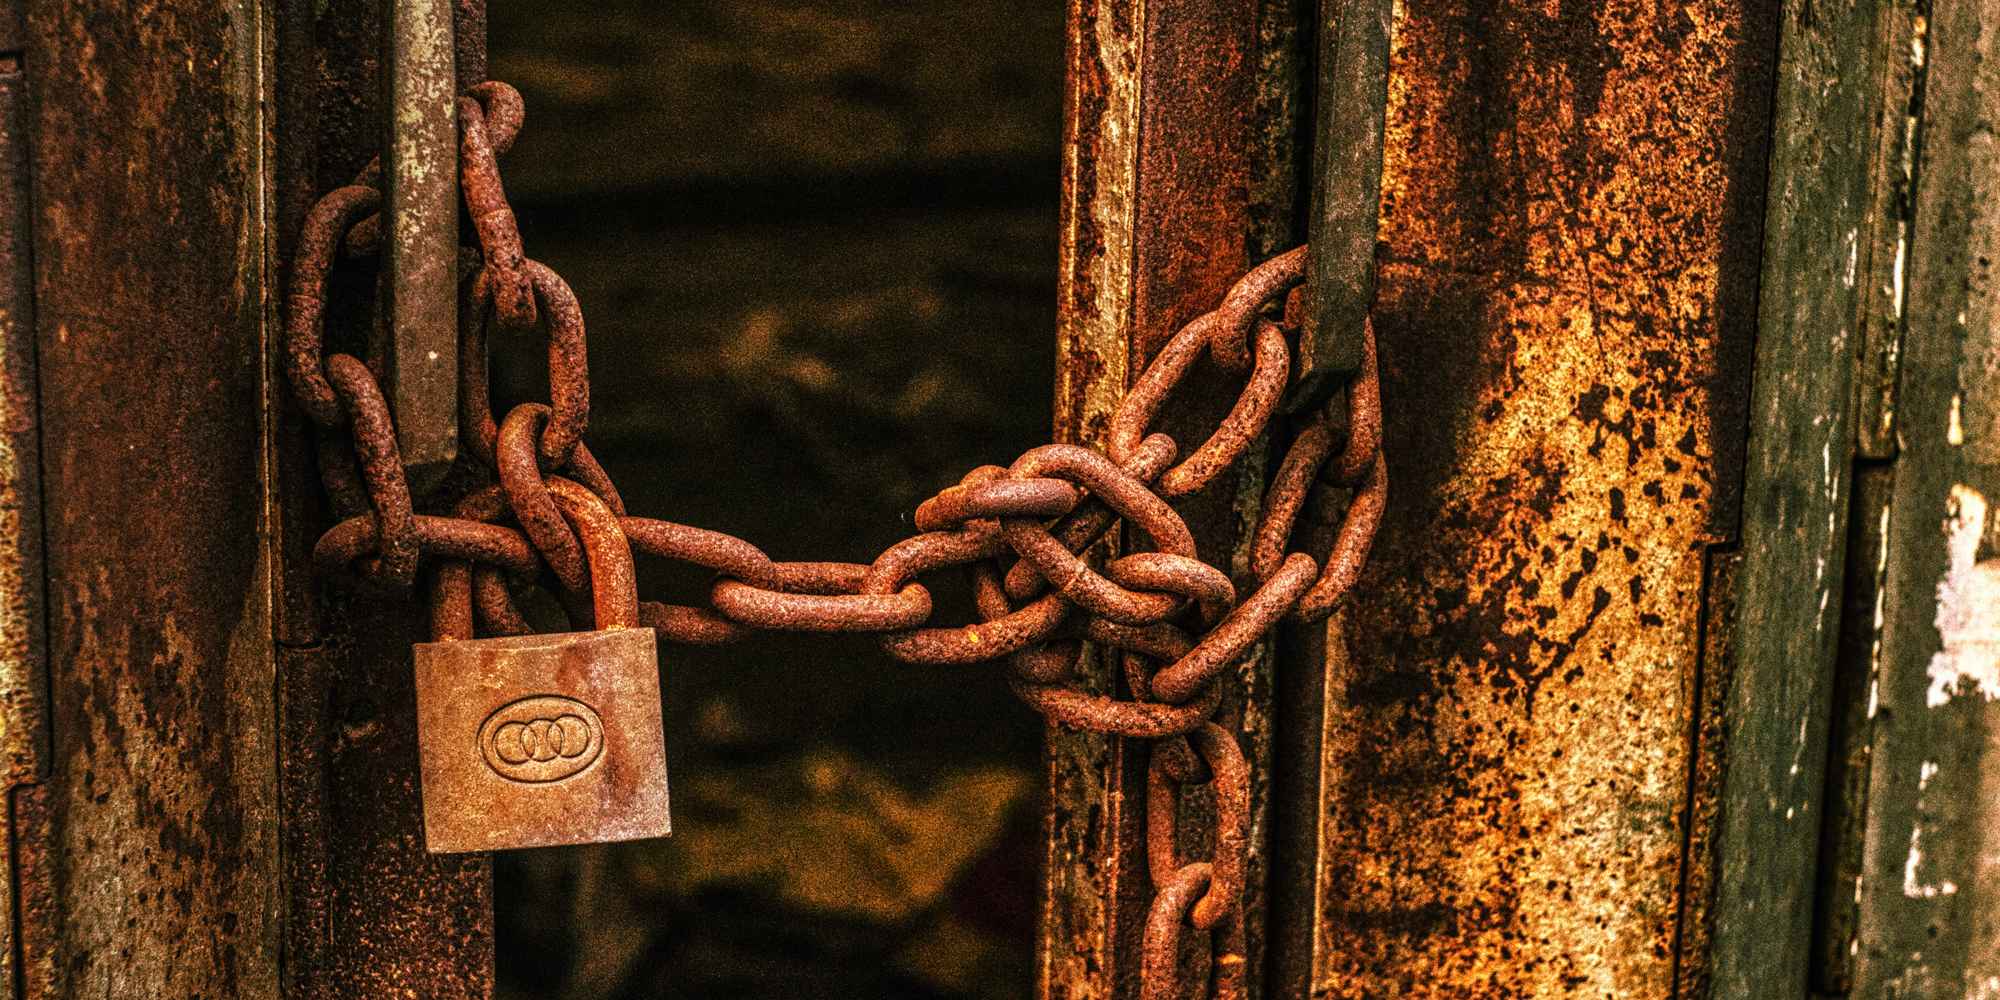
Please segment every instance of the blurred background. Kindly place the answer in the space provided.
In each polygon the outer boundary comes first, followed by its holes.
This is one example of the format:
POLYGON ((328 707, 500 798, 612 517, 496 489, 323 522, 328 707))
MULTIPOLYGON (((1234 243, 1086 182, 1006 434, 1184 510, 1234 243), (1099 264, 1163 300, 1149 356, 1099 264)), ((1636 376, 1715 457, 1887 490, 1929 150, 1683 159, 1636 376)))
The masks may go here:
MULTIPOLYGON (((528 124, 503 167, 529 252, 568 278, 586 310, 594 391, 590 442, 636 512, 738 533, 780 559, 864 561, 910 532, 913 506, 978 463, 1006 463, 1050 433, 1063 9, 990 0, 767 2, 735 0, 490 0, 492 75, 515 84, 528 100, 528 124)), ((714 649, 662 648, 674 838, 639 844, 502 854, 495 861, 502 1000, 692 997, 1018 997, 1028 992, 1039 857, 1040 720, 1013 700, 993 668, 916 669, 888 659, 868 641, 809 638, 714 649)), ((706 591, 702 572, 641 564, 643 595, 689 604, 706 591)), ((495 382, 502 395, 536 397, 536 359, 498 357, 495 382)), ((938 586, 939 607, 970 617, 962 592, 938 586)))

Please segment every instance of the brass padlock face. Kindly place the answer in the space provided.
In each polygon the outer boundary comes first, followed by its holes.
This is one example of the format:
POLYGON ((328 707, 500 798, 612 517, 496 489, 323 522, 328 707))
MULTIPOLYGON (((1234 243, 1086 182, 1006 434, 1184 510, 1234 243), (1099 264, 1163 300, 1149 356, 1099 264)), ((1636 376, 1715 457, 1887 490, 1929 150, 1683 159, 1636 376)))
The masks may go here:
POLYGON ((668 788, 654 632, 647 627, 425 643, 414 647, 422 792, 427 848, 434 853, 458 853, 664 837, 670 833, 668 788))

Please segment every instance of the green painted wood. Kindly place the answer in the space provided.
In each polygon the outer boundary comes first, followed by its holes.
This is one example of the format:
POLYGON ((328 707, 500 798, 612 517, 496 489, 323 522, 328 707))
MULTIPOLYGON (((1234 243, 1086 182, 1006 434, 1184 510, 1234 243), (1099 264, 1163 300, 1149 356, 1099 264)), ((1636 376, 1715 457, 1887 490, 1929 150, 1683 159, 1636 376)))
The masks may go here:
MULTIPOLYGON (((1886 517, 1893 488, 1893 467, 1886 462, 1857 461, 1852 487, 1840 640, 1833 680, 1833 706, 1813 916, 1812 986, 1817 993, 1839 995, 1853 990, 1853 943, 1859 932, 1861 912, 1854 888, 1864 866, 1874 720, 1870 708, 1877 634, 1876 611, 1880 600, 1886 560, 1886 517)), ((1865 354, 1860 378, 1867 378, 1865 354)))
POLYGON ((1854 364, 1865 298, 1860 264, 1864 247, 1874 246, 1873 164, 1882 92, 1882 48, 1883 4, 1858 0, 1827 3, 1791 0, 1785 4, 1775 105, 1758 337, 1744 493, 1733 666, 1723 710, 1721 787, 1715 841, 1713 901, 1709 910, 1711 996, 1720 1000, 1802 997, 1806 992, 1833 669, 1841 617, 1846 526, 1854 436, 1850 421, 1854 364))
POLYGON ((2000 253, 2000 163, 1993 132, 2000 124, 2000 1, 1938 0, 1932 6, 1921 53, 1927 58, 1896 421, 1900 446, 1890 503, 1885 589, 1881 606, 1865 864, 1859 888, 1860 918, 1854 997, 1987 999, 2000 995, 2000 327, 2000 297, 1992 268, 2000 253))
POLYGON ((1874 201, 1873 239, 1862 242, 1857 263, 1864 299, 1854 421, 1860 454, 1872 460, 1895 457, 1895 394, 1904 307, 1908 292, 1906 277, 1915 177, 1916 105, 1921 98, 1925 72, 1926 0, 1884 0, 1879 20, 1878 63, 1871 64, 1878 75, 1878 118, 1871 169, 1874 201))

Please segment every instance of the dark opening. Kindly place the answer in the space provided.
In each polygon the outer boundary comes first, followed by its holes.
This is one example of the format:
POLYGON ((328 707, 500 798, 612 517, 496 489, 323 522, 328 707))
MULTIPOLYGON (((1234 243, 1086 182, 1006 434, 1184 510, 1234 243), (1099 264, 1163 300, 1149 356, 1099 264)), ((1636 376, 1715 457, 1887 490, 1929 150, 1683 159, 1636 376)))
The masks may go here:
MULTIPOLYGON (((930 3, 540 0, 491 4, 491 74, 520 88, 528 103, 527 127, 502 165, 530 255, 565 275, 585 308, 594 385, 590 443, 635 512, 740 534, 779 559, 864 561, 910 533, 914 505, 977 464, 1002 464, 1048 438, 1052 371, 1063 9, 990 0, 930 3)), ((495 859, 502 998, 811 997, 1018 997, 1028 992, 1039 859, 1040 720, 1010 697, 997 667, 917 668, 892 661, 866 639, 776 638, 725 648, 661 647, 675 836, 667 841, 506 854, 495 859)), ((641 562, 643 596, 698 604, 708 584, 700 570, 641 562)), ((496 345, 496 384, 502 396, 535 397, 533 353, 496 345)), ((942 615, 971 619, 962 585, 933 587, 942 615)))

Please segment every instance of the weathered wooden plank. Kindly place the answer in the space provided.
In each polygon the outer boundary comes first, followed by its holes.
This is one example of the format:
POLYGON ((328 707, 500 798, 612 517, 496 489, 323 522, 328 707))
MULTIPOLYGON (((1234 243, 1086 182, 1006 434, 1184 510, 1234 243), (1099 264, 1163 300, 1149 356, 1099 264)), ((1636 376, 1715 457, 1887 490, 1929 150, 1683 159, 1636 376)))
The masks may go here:
POLYGON ((1955 0, 1931 5, 1923 54, 1927 60, 1896 427, 1900 443, 1889 510, 1888 557, 1881 605, 1865 866, 1858 889, 1861 922, 1853 977, 1856 997, 1986 998, 2000 992, 2000 693, 2000 463, 2000 295, 1992 265, 2000 256, 2000 156, 1992 138, 2000 119, 2000 2, 1955 0))
POLYGON ((1665 6, 1623 1, 1590 5, 1452 2, 1403 6, 1394 34, 1383 187, 1383 261, 1377 307, 1392 502, 1351 611, 1331 624, 1327 662, 1314 996, 1667 998, 1673 985, 1709 549, 1733 532, 1762 205, 1773 19, 1765 4, 1722 0, 1665 6))
POLYGON ((1876 619, 1885 575, 1887 517, 1893 485, 1893 469, 1886 463, 1863 461, 1856 464, 1852 486, 1840 637, 1834 667, 1827 772, 1820 833, 1814 904, 1810 983, 1815 994, 1846 994, 1853 991, 1854 942, 1859 932, 1860 902, 1854 890, 1864 871, 1867 816, 1867 790, 1870 780, 1874 721, 1870 704, 1879 627, 1876 619))
POLYGON ((56 994, 64 997, 277 996, 279 905, 270 578, 262 484, 271 393, 266 231, 265 13, 258 3, 167 0, 137 16, 123 3, 36 0, 28 5, 35 293, 42 408, 49 645, 63 666, 52 674, 47 817, 54 843, 37 865, 52 927, 56 994))
POLYGON ((1858 277, 1868 301, 1861 322, 1854 416, 1858 453, 1867 459, 1889 459, 1895 455, 1895 404, 1914 197, 1915 146, 1918 136, 1917 106, 1925 78, 1928 20, 1923 0, 1892 0, 1879 4, 1877 37, 1870 52, 1859 49, 1871 40, 1857 37, 1847 40, 1857 61, 1838 70, 1844 76, 1857 71, 1876 76, 1877 118, 1872 124, 1876 147, 1870 168, 1873 205, 1859 251, 1858 277))
POLYGON ((1745 478, 1733 675, 1723 708, 1723 783, 1717 830, 1710 966, 1713 997, 1802 996, 1807 986, 1834 666, 1841 625, 1854 433, 1851 422, 1855 358, 1873 298, 1863 262, 1877 247, 1874 163, 1882 117, 1884 4, 1857 2, 1787 2, 1782 23, 1752 414, 1745 478))

